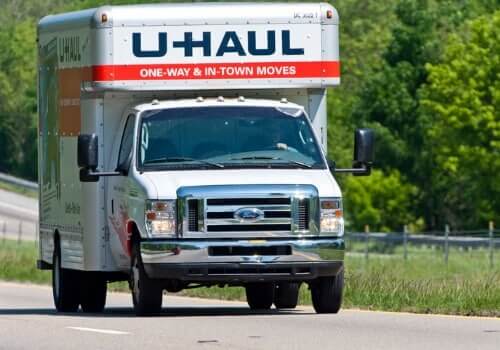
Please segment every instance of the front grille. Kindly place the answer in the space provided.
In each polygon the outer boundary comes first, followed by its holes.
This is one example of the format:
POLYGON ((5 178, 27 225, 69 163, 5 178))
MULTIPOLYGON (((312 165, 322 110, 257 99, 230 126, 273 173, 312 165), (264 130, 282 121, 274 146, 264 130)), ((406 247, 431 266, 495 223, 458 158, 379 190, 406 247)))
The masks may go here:
POLYGON ((188 227, 189 231, 198 231, 198 226, 199 216, 198 205, 199 201, 197 200, 189 200, 188 203, 188 227))
POLYGON ((290 198, 286 197, 273 197, 269 198, 227 198, 207 199, 207 205, 243 205, 245 206, 250 205, 267 205, 290 204, 290 198))
POLYGON ((304 199, 300 199, 298 205, 298 220, 297 224, 300 231, 308 230, 309 226, 309 200, 304 199))
POLYGON ((230 232, 237 231, 244 232, 267 231, 291 231, 291 224, 255 224, 251 225, 235 224, 230 224, 228 225, 207 225, 207 232, 230 232))
POLYGON ((178 233, 180 237, 198 239, 227 238, 263 239, 272 238, 317 235, 319 220, 319 196, 316 188, 311 185, 215 185, 211 186, 202 186, 182 187, 177 190, 177 210, 178 233))
POLYGON ((290 197, 270 197, 266 198, 211 198, 206 200, 206 231, 209 232, 276 232, 290 232, 292 228, 291 201, 290 197), (245 208, 250 209, 255 209, 264 214, 256 220, 248 219, 242 219, 234 215, 237 211, 245 208))

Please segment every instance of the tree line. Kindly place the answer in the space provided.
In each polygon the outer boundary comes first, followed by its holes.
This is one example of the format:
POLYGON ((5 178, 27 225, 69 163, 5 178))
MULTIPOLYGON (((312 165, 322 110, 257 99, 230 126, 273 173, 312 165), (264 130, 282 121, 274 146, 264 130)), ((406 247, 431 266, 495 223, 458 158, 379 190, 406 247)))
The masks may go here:
MULTIPOLYGON (((340 0, 331 2, 340 13, 341 85, 329 91, 328 105, 329 115, 328 156, 344 167, 352 161, 352 132, 359 126, 375 128, 377 139, 375 169, 370 177, 337 176, 345 196, 346 223, 349 229, 361 230, 366 223, 374 230, 389 230, 400 231, 406 223, 413 230, 440 230, 446 222, 454 229, 473 229, 486 226, 489 220, 500 221, 500 0, 395 0, 379 1, 340 0)), ((0 171, 36 180, 37 139, 36 90, 36 22, 45 15, 107 4, 166 2, 162 1, 38 0, 3 0, 0 6, 0 171)))

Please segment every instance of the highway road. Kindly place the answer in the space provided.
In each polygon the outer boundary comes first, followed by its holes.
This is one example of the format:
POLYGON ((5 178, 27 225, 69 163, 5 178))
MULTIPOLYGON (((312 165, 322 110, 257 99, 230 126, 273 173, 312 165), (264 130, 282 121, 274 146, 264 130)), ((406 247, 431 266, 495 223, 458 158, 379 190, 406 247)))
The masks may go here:
POLYGON ((254 349, 430 349, 482 349, 500 349, 500 319, 482 318, 343 310, 337 315, 316 315, 310 307, 300 307, 293 311, 280 311, 272 310, 260 313, 250 311, 245 303, 188 298, 169 295, 165 297, 163 314, 159 317, 139 318, 133 316, 130 295, 122 293, 109 293, 108 306, 104 314, 56 314, 52 306, 51 289, 47 287, 0 282, 0 349, 85 349, 254 349))

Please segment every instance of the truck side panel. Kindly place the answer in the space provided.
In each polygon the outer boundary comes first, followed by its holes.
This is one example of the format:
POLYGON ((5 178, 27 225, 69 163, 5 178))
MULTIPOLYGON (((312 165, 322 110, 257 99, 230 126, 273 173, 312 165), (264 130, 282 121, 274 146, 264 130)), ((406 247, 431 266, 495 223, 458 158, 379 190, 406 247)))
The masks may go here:
POLYGON ((82 99, 81 82, 91 80, 90 55, 92 50, 90 43, 90 28, 85 27, 49 32, 41 32, 39 38, 39 131, 40 235, 40 259, 48 263, 52 262, 56 233, 60 243, 63 268, 91 270, 102 270, 105 266, 105 253, 104 233, 96 235, 94 231, 102 221, 102 206, 96 205, 103 194, 96 189, 91 189, 79 182, 79 172, 76 161, 77 147, 77 137, 81 131, 97 132, 102 126, 102 103, 95 99, 82 99), (91 203, 92 213, 86 203, 91 203))

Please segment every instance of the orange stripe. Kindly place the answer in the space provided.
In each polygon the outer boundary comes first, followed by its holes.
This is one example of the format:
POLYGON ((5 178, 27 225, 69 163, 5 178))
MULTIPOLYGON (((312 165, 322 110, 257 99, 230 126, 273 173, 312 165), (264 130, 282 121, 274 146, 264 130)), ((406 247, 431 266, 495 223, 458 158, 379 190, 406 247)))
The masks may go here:
POLYGON ((92 76, 92 69, 89 67, 84 67, 82 68, 67 68, 58 70, 59 104, 59 132, 61 136, 75 136, 80 132, 81 126, 80 95, 81 91, 81 85, 83 81, 91 80, 92 76))

